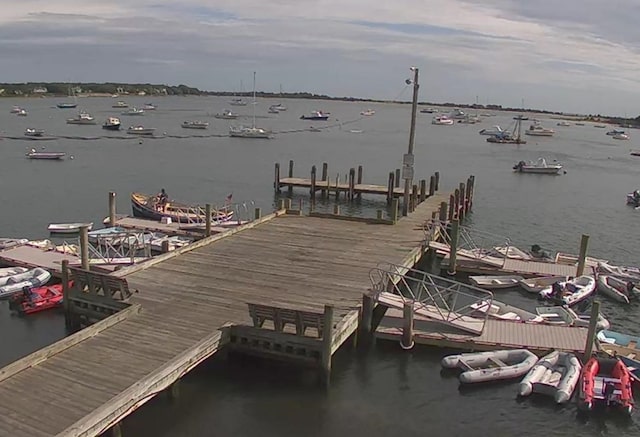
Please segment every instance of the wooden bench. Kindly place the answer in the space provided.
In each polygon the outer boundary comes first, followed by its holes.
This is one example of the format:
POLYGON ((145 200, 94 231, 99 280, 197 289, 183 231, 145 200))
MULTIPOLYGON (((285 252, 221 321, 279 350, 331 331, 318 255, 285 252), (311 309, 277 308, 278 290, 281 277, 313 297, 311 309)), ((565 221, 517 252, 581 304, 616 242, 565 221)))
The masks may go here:
POLYGON ((128 299, 132 294, 126 279, 102 273, 93 272, 71 267, 69 268, 70 274, 69 280, 75 282, 71 290, 73 295, 79 295, 88 294, 108 297, 115 300, 124 301, 128 299))
POLYGON ((249 312, 253 322, 254 327, 262 328, 265 321, 272 321, 275 331, 282 332, 287 324, 291 324, 295 327, 296 335, 304 336, 308 328, 314 328, 317 332, 317 337, 321 338, 324 325, 324 313, 296 310, 259 304, 248 303, 249 312))
POLYGON ((497 358, 493 357, 489 357, 489 361, 494 363, 495 364, 500 367, 507 367, 507 364, 503 362, 497 358))

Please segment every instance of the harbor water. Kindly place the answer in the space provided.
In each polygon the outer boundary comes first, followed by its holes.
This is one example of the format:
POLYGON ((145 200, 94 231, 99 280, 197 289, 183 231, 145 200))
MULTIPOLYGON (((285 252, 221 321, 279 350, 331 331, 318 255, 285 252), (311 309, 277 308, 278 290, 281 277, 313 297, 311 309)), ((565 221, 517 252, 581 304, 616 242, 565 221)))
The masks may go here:
MULTIPOLYGON (((351 167, 364 166, 364 182, 386 185, 389 172, 401 166, 409 138, 410 105, 294 100, 282 101, 289 110, 271 115, 266 110, 276 99, 259 99, 256 106, 256 125, 275 131, 274 140, 249 140, 225 137, 230 125, 252 124, 252 105, 233 108, 242 115, 237 121, 212 118, 228 106, 224 97, 122 97, 131 105, 141 106, 151 99, 159 108, 142 116, 122 116, 111 98, 80 98, 78 106, 96 117, 97 126, 66 125, 78 110, 55 108, 56 99, 0 99, 0 170, 4 187, 0 192, 1 237, 49 238, 46 230, 48 223, 90 221, 98 227, 107 213, 107 192, 116 191, 118 213, 130 213, 130 192, 155 193, 165 187, 170 197, 184 202, 221 204, 231 194, 240 211, 272 210, 277 201, 273 189, 273 163, 280 162, 283 176, 291 159, 295 160, 295 176, 308 177, 312 165, 328 164, 330 178, 344 178, 351 167), (124 129, 134 124, 157 129, 155 138, 137 138, 101 129, 102 122, 111 114, 120 117, 124 129), (30 149, 67 153, 67 159, 59 162, 28 160, 24 154, 30 149), (300 120, 299 116, 316 109, 331 113, 329 122, 300 120), (45 139, 36 141, 22 138, 26 127, 45 129, 45 139), (182 129, 181 122, 189 120, 209 121, 209 130, 182 129), (12 105, 21 105, 30 113, 26 118, 9 114, 12 105), (359 112, 372 108, 376 115, 364 118, 359 112)), ((440 358, 451 351, 422 347, 405 352, 395 343, 379 341, 366 350, 345 346, 334 358, 331 386, 326 390, 317 386, 315 373, 268 362, 240 357, 214 357, 183 379, 179 402, 172 403, 161 395, 124 421, 124 435, 165 437, 247 435, 276 436, 399 435, 512 435, 543 436, 604 435, 631 436, 640 434, 640 420, 596 413, 587 419, 578 418, 574 402, 560 408, 546 398, 516 399, 517 382, 493 384, 468 389, 460 387, 456 375, 440 372, 440 358)), ((416 180, 440 171, 442 192, 450 191, 472 174, 477 177, 473 213, 465 223, 476 232, 491 235, 497 245, 507 241, 525 250, 535 243, 547 250, 577 254, 582 233, 590 235, 589 255, 623 265, 638 265, 636 234, 640 211, 625 205, 626 193, 638 188, 638 159, 628 154, 640 137, 632 129, 629 141, 616 141, 588 122, 583 126, 556 126, 557 120, 535 114, 544 126, 556 129, 553 138, 525 136, 527 145, 490 144, 477 131, 495 125, 510 126, 514 114, 498 113, 475 125, 432 126, 430 114, 418 114, 415 154, 416 180), (565 172, 557 176, 513 173, 514 163, 540 158, 562 162, 565 172)), ((2 333, 1 366, 65 336, 63 315, 52 312, 21 318, 10 315, 6 302, 0 302, 0 329, 2 333)), ((603 300, 601 308, 615 330, 640 335, 637 304, 626 307, 603 300)), ((376 209, 386 208, 383 196, 370 196, 341 209, 347 213, 374 216, 376 209)), ((495 298, 526 306, 536 302, 516 289, 495 298)), ((298 189, 293 202, 308 199, 308 192, 298 189)), ((333 198, 322 206, 332 208, 333 198)))

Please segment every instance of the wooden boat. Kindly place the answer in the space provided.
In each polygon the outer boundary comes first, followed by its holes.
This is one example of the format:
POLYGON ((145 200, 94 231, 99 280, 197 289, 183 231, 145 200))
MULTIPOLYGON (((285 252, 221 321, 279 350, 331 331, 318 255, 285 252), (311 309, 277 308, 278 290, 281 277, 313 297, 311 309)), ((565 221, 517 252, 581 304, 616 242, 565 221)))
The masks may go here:
POLYGON ((563 276, 543 276, 541 277, 536 277, 524 279, 519 281, 519 285, 526 291, 532 293, 539 293, 543 289, 549 287, 554 283, 560 281, 567 281, 569 277, 563 276))
POLYGON ((61 233, 68 234, 66 233, 72 234, 80 232, 80 227, 87 226, 89 231, 92 229, 93 223, 53 223, 48 225, 48 229, 50 233, 56 233, 63 234, 61 233))
POLYGON ((459 377, 460 383, 475 383, 516 378, 526 374, 537 362, 538 358, 534 353, 524 349, 519 349, 515 350, 502 350, 486 352, 472 353, 468 353, 444 357, 441 362, 443 367, 453 369, 458 368, 463 370, 459 377))
POLYGON ((583 275, 568 281, 560 281, 555 283, 551 286, 545 288, 538 293, 541 298, 559 302, 563 305, 567 305, 572 306, 590 297, 596 289, 596 280, 590 276, 583 275))
MULTIPOLYGON (((182 204, 172 200, 167 202, 163 208, 159 201, 158 196, 149 195, 133 192, 131 196, 133 215, 136 217, 141 217, 156 220, 160 220, 164 217, 169 217, 173 221, 180 223, 202 223, 206 221, 204 207, 182 204)), ((212 211, 212 222, 224 222, 230 220, 233 215, 233 211, 226 208, 212 211)))
POLYGON ((618 302, 629 304, 629 300, 639 296, 640 292, 632 281, 625 281, 616 277, 607 275, 598 275, 597 284, 598 282, 598 292, 618 302))
POLYGON ((29 288, 42 286, 50 280, 51 275, 47 270, 40 268, 35 268, 26 272, 11 276, 0 278, 0 298, 5 298, 23 290, 24 286, 29 288))
POLYGON ((489 301, 484 300, 478 303, 471 304, 470 308, 483 315, 487 315, 492 318, 503 320, 516 321, 530 323, 541 323, 545 321, 545 319, 539 315, 534 314, 520 308, 503 303, 495 300, 489 301))
POLYGON ((517 276, 469 276, 469 281, 474 285, 480 288, 489 289, 501 289, 514 287, 518 285, 520 281, 524 279, 522 276, 517 276))
POLYGON ((519 386, 519 396, 527 396, 532 393, 536 393, 553 396, 557 404, 566 403, 571 397, 579 380, 582 367, 581 363, 574 354, 563 352, 553 351, 539 360, 531 369, 523 379, 519 386))
MULTIPOLYGON (((46 286, 33 289, 25 289, 23 293, 15 294, 9 302, 10 309, 20 314, 31 314, 58 307, 62 305, 63 301, 63 288, 62 283, 50 286, 46 286)), ((74 285, 70 281, 69 286, 74 285)))
MULTIPOLYGON (((577 313, 567 306, 545 306, 541 307, 536 307, 536 313, 545 319, 544 323, 546 324, 570 326, 581 327, 588 327, 590 322, 590 315, 582 315, 577 313)), ((610 328, 610 323, 601 312, 598 315, 598 319, 596 325, 597 330, 601 330, 610 328)))
POLYGON ((625 365, 621 361, 616 358, 605 358, 591 357, 584 367, 580 378, 581 386, 578 407, 583 411, 592 411, 596 403, 600 402, 604 403, 608 406, 617 406, 620 410, 629 415, 633 412, 633 395, 631 385, 631 376, 625 365))
POLYGON ((30 159, 47 160, 60 160, 65 157, 66 153, 62 152, 38 152, 34 149, 31 149, 25 156, 30 159))

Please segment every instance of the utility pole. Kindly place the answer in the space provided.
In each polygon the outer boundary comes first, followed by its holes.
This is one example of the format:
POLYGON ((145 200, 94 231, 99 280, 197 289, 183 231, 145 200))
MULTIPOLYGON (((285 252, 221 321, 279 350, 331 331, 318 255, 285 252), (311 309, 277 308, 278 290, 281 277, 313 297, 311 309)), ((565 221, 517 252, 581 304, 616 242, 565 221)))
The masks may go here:
POLYGON ((405 181, 403 206, 402 215, 407 217, 409 210, 409 202, 414 170, 414 157, 413 153, 415 137, 415 132, 418 97, 418 91, 419 87, 418 80, 419 69, 416 67, 411 67, 411 69, 414 73, 414 80, 407 79, 406 83, 409 84, 413 83, 413 90, 412 111, 410 133, 408 149, 408 153, 404 155, 403 160, 402 177, 405 181))

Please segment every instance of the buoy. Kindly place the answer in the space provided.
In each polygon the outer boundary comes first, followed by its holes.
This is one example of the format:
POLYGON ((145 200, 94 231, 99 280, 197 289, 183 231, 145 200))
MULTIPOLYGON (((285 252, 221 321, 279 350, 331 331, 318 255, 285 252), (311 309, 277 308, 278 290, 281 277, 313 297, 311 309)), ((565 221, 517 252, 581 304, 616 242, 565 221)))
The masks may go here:
POLYGON ((70 159, 73 160, 74 158, 73 154, 72 156, 71 154, 70 159))
POLYGON ((143 141, 141 140, 139 140, 138 144, 143 144, 143 141))

